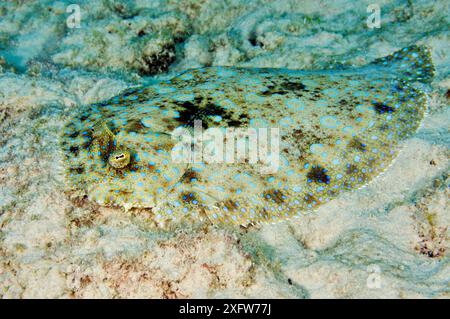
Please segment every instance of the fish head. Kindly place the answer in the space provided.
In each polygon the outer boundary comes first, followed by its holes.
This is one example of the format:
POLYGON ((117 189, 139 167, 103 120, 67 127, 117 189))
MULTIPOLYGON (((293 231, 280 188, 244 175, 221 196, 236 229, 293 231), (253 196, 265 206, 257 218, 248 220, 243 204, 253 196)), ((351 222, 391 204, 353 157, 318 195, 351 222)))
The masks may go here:
POLYGON ((151 208, 157 206, 167 195, 183 175, 185 163, 174 163, 172 159, 172 149, 175 143, 170 134, 153 131, 149 128, 142 126, 140 130, 130 130, 127 125, 117 126, 110 121, 92 124, 84 118, 83 122, 71 122, 66 128, 64 135, 65 150, 68 167, 67 173, 73 187, 84 189, 90 199, 102 205, 117 206, 127 208, 132 207, 151 208))

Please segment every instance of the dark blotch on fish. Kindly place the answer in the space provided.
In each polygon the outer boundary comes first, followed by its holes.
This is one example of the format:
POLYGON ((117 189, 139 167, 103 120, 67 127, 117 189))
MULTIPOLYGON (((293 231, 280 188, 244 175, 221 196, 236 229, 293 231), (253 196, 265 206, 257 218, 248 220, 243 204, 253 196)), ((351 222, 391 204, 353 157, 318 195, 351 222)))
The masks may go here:
POLYGON ((366 144, 362 143, 361 140, 356 137, 349 141, 348 147, 364 152, 366 151, 366 144))
POLYGON ((350 164, 347 166, 347 170, 346 173, 348 174, 357 173, 358 171, 357 165, 356 167, 354 164, 350 164))
POLYGON ((79 133, 80 132, 76 131, 69 135, 70 138, 74 138, 78 137, 79 133))
POLYGON ((237 203, 231 200, 227 200, 223 202, 223 205, 229 210, 234 211, 238 209, 238 207, 237 203))
POLYGON ((178 104, 183 108, 179 113, 180 115, 177 119, 181 124, 192 127, 194 126, 194 120, 201 120, 202 127, 206 129, 209 127, 208 118, 210 116, 220 116, 228 126, 233 127, 238 127, 243 124, 248 122, 248 115, 244 114, 240 115, 239 119, 232 118, 232 113, 228 112, 222 107, 215 104, 208 100, 205 101, 202 97, 195 97, 195 103, 189 101, 178 104))
POLYGON ((198 202, 194 193, 189 192, 185 192, 180 195, 180 200, 184 202, 184 203, 193 204, 194 201, 196 201, 198 202))
POLYGON ((286 81, 282 83, 281 86, 282 87, 288 90, 295 91, 305 91, 306 87, 303 83, 300 82, 286 81))
POLYGON ((279 190, 275 189, 271 189, 264 192, 263 195, 266 200, 271 200, 278 204, 282 204, 284 202, 283 193, 279 190))
POLYGON ((290 93, 294 93, 298 96, 302 94, 300 92, 307 91, 305 85, 300 82, 295 82, 286 80, 276 85, 271 84, 267 86, 267 90, 258 93, 263 96, 269 96, 277 94, 281 95, 285 95, 290 93))
POLYGON ((182 179, 183 182, 191 183, 193 179, 198 179, 198 175, 195 171, 191 169, 187 169, 184 173, 181 179, 182 179))
POLYGON ((373 103, 374 107, 374 110, 379 114, 390 113, 394 112, 394 110, 393 108, 389 106, 384 103, 376 102, 377 103, 373 103))
POLYGON ((84 173, 84 167, 80 166, 77 167, 69 168, 69 170, 71 173, 75 173, 80 174, 84 173))
POLYGON ((307 174, 308 181, 310 181, 318 183, 327 183, 327 185, 330 181, 330 176, 326 174, 327 170, 323 168, 318 165, 316 165, 311 168, 307 174))
POLYGON ((71 146, 69 149, 70 152, 76 156, 78 155, 79 151, 79 147, 75 146, 71 146))

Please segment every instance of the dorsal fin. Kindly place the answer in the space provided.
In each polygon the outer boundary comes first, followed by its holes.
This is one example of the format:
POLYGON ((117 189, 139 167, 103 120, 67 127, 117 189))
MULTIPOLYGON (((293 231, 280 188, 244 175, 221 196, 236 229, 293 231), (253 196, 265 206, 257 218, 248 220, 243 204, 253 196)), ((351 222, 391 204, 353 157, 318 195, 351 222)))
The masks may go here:
POLYGON ((413 46, 406 47, 387 56, 375 60, 370 64, 382 65, 392 69, 396 73, 401 75, 402 79, 413 82, 417 81, 425 83, 430 82, 433 78, 435 69, 431 59, 430 50, 424 46, 413 45, 413 46))

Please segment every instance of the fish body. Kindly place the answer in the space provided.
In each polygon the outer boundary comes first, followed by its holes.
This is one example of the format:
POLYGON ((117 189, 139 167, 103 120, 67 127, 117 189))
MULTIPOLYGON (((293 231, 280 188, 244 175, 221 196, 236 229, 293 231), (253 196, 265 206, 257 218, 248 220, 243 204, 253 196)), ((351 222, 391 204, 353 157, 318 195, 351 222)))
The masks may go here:
MULTIPOLYGON (((189 70, 167 81, 145 87, 134 88, 108 100, 80 108, 63 130, 62 143, 66 159, 68 179, 72 187, 86 193, 91 200, 106 206, 150 208, 156 220, 180 219, 185 216, 207 218, 211 221, 246 225, 261 222, 272 222, 287 218, 300 216, 337 197, 342 193, 362 187, 386 169, 398 153, 400 143, 417 130, 426 110, 426 95, 412 84, 430 81, 434 72, 428 49, 413 45, 361 68, 326 71, 306 71, 282 69, 258 69, 227 67, 213 67, 189 70), (263 163, 236 156, 235 161, 176 161, 173 155, 177 146, 183 145, 172 133, 181 128, 195 135, 197 122, 204 133, 213 128, 226 132, 233 132, 242 138, 245 153, 253 146, 252 141, 260 147, 271 148, 261 140, 251 140, 249 132, 258 133, 267 128, 277 139, 277 170, 265 172, 263 163)), ((225 132, 221 141, 227 148, 231 139, 225 132)), ((201 137, 204 146, 217 145, 201 137)), ((239 145, 234 148, 231 155, 237 155, 239 145)))

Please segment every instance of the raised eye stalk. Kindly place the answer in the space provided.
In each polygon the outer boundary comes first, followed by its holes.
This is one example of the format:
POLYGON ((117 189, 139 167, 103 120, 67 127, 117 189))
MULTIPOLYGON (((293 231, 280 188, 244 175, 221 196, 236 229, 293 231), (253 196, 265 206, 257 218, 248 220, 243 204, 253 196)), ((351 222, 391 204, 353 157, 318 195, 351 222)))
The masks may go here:
POLYGON ((120 169, 126 167, 130 162, 130 154, 128 151, 124 150, 116 150, 109 155, 108 162, 111 166, 117 169, 120 169))
POLYGON ((127 166, 130 162, 131 155, 129 150, 119 144, 119 143, 116 139, 116 137, 108 127, 105 122, 100 122, 96 127, 96 136, 99 143, 100 143, 99 148, 105 150, 109 165, 116 169, 121 169, 127 166))

